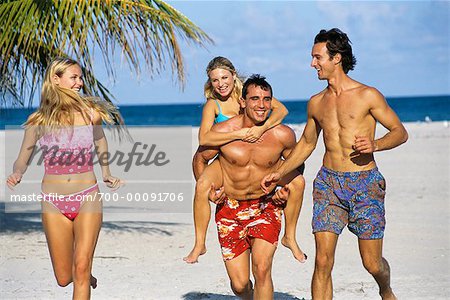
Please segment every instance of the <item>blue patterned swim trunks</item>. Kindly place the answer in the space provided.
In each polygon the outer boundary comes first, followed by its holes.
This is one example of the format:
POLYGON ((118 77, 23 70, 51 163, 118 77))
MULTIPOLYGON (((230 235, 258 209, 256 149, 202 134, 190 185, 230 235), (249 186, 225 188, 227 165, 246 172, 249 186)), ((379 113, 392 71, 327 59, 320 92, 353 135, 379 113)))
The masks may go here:
POLYGON ((325 231, 334 233, 339 235, 347 223, 350 231, 356 235, 360 239, 380 239, 384 237, 385 221, 385 214, 384 201, 386 184, 384 178, 377 168, 366 171, 354 172, 338 172, 322 167, 319 171, 314 181, 313 188, 313 216, 312 223, 313 233, 325 231))

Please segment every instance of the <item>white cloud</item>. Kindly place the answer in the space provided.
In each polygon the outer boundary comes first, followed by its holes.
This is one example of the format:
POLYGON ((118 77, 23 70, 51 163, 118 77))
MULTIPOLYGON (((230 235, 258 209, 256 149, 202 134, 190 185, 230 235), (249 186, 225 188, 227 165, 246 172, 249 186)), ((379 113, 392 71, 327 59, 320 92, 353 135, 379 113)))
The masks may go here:
MULTIPOLYGON (((175 6, 212 37, 216 43, 206 49, 189 46, 183 47, 188 75, 187 92, 177 97, 187 102, 202 100, 202 88, 205 78, 204 68, 210 59, 217 55, 226 56, 234 63, 237 69, 247 75, 257 72, 267 76, 280 98, 305 98, 323 88, 324 82, 319 81, 310 66, 310 52, 314 37, 320 29, 328 29, 338 27, 349 34, 358 62, 355 72, 350 73, 356 79, 369 84, 374 83, 389 94, 402 95, 436 93, 448 92, 449 47, 448 42, 449 2, 441 1, 397 1, 393 2, 345 1, 334 2, 292 1, 208 1, 202 2, 172 1, 175 6), (432 77, 439 78, 438 84, 427 86, 422 83, 432 77)), ((169 79, 161 80, 161 84, 152 84, 153 90, 148 95, 157 99, 177 98, 175 85, 169 79)), ((131 92, 137 92, 132 88, 128 88, 123 92, 126 96, 131 92)), ((171 72, 166 72, 160 76, 166 76, 171 72)), ((128 85, 120 84, 121 88, 128 85)))

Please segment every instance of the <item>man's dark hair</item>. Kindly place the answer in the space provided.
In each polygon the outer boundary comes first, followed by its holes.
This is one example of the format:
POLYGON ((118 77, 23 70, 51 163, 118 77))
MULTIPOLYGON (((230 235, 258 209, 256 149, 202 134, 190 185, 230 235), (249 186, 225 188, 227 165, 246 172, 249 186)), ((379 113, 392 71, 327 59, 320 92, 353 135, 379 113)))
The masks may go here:
POLYGON ((271 85, 267 82, 265 77, 260 75, 261 74, 253 74, 245 81, 242 90, 242 98, 244 98, 245 100, 248 91, 248 87, 251 85, 259 86, 262 89, 266 91, 270 91, 271 97, 273 96, 272 89, 271 85))
POLYGON ((352 52, 351 42, 346 34, 336 27, 327 31, 323 29, 317 34, 314 40, 314 44, 326 42, 326 46, 329 54, 332 59, 337 53, 340 53, 342 58, 341 60, 343 71, 347 74, 349 70, 353 70, 356 63, 356 59, 352 52))

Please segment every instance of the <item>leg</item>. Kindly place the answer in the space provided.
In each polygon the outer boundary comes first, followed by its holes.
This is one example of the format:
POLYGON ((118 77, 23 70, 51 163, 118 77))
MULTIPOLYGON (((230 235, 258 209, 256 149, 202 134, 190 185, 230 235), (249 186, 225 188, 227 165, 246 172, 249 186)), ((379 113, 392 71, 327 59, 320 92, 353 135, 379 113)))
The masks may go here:
POLYGON ((316 250, 315 267, 312 280, 312 299, 332 299, 333 294, 332 279, 331 273, 333 269, 336 245, 337 245, 338 235, 330 232, 316 232, 315 235, 316 250))
POLYGON ((231 282, 231 287, 235 295, 242 299, 246 299, 250 300, 253 299, 253 287, 250 278, 249 262, 250 258, 250 250, 247 250, 234 259, 225 261, 225 266, 229 277, 231 282))
POLYGON ((382 256, 382 247, 383 239, 365 240, 359 239, 359 248, 363 264, 366 270, 373 276, 377 283, 379 287, 379 292, 382 299, 396 299, 390 285, 390 268, 388 262, 382 256))
POLYGON ((303 263, 305 262, 307 257, 300 248, 296 240, 296 228, 302 205, 305 186, 305 181, 302 175, 298 175, 288 184, 290 192, 288 200, 286 206, 284 210, 285 216, 285 232, 281 242, 284 246, 288 248, 292 251, 294 258, 303 263))
POLYGON ((74 287, 73 299, 89 299, 91 290, 90 287, 96 288, 96 279, 91 274, 94 252, 102 222, 101 202, 97 198, 97 201, 86 201, 80 210, 80 212, 74 221, 74 262, 72 267, 74 287))
POLYGON ((208 198, 208 194, 212 183, 217 187, 222 186, 222 173, 219 161, 216 159, 213 163, 206 168, 198 180, 196 186, 193 207, 195 234, 195 244, 189 255, 182 259, 188 263, 194 263, 198 262, 198 257, 206 253, 206 235, 211 215, 211 209, 210 202, 208 198))
POLYGON ((270 243, 262 239, 252 239, 252 272, 254 276, 255 280, 254 299, 273 299, 274 295, 274 289, 271 274, 273 258, 276 249, 276 245, 270 243))
POLYGON ((64 287, 72 282, 73 247, 73 242, 74 238, 73 233, 73 222, 66 217, 57 209, 51 204, 47 202, 42 202, 42 222, 48 246, 54 272, 58 285, 64 287))

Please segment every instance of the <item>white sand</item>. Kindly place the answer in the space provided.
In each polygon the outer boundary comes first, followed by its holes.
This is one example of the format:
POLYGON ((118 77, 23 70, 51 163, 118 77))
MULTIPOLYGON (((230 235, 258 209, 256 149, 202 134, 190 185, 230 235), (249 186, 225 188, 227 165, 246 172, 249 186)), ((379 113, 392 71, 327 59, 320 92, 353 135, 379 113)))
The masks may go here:
MULTIPOLYGON (((385 235, 384 255, 391 264, 392 274, 392 285, 399 299, 449 299, 450 295, 450 229, 450 192, 450 129, 441 122, 428 123, 406 123, 410 138, 406 144, 396 149, 376 154, 378 165, 387 182, 387 227, 385 235)), ((124 213, 105 213, 104 224, 95 254, 93 274, 99 279, 98 288, 92 292, 92 299, 233 299, 219 250, 215 225, 210 223, 208 242, 208 253, 200 258, 200 264, 186 265, 181 259, 190 251, 193 241, 193 222, 190 213, 165 214, 124 213)), ((0 239, 1 250, 0 267, 1 280, 0 299, 70 299, 72 287, 63 288, 57 287, 53 274, 44 235, 41 228, 39 215, 7 213, 0 211, 1 234, 0 239)), ((321 141, 307 162, 305 174, 307 185, 303 207, 298 227, 298 238, 303 249, 310 257, 306 264, 297 263, 286 248, 280 246, 275 255, 273 271, 276 299, 310 299, 310 282, 314 265, 314 240, 311 231, 311 188, 313 179, 321 164, 323 145, 321 141)), ((339 240, 333 274, 335 299, 378 299, 376 283, 361 265, 356 238, 345 229, 339 240)), ((0 147, 0 163, 10 173, 13 158, 0 147)), ((0 198, 5 202, 4 173, 0 177, 2 183, 0 198)), ((5 145, 5 133, 0 131, 1 145, 5 145)), ((303 125, 293 126, 297 134, 301 133, 303 125)), ((143 129, 131 129, 132 134, 140 134, 143 129)), ((193 134, 193 149, 197 137, 193 134)), ((378 136, 384 133, 379 130, 378 136)))

